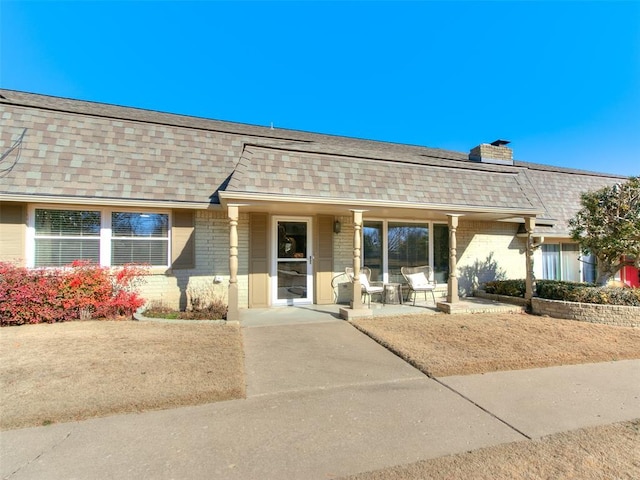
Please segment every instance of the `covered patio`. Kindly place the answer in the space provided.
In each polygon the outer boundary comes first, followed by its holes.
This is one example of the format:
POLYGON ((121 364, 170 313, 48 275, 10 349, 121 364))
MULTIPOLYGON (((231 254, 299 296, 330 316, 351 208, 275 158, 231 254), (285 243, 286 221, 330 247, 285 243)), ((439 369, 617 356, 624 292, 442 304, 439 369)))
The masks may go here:
POLYGON ((500 146, 489 146, 498 153, 506 153, 509 159, 498 163, 445 161, 363 150, 333 149, 329 146, 246 144, 238 164, 225 189, 218 192, 221 205, 227 212, 229 224, 229 319, 238 319, 246 305, 250 309, 306 304, 327 305, 336 303, 331 283, 334 276, 348 268, 352 270, 353 288, 348 306, 338 307, 342 318, 374 314, 362 303, 360 273, 365 265, 373 273, 371 279, 388 285, 402 283, 401 268, 429 264, 434 270, 438 291, 447 293, 440 309, 447 312, 458 310, 459 297, 471 295, 473 280, 461 286, 461 269, 495 253, 515 278, 527 278, 527 300, 533 295, 533 236, 537 217, 545 213, 535 200, 536 194, 524 172, 512 165, 510 150, 500 146), (394 248, 393 241, 401 237, 403 230, 409 232, 402 248, 394 248), (370 231, 379 237, 376 254, 372 253, 370 231), (470 248, 475 236, 483 237, 470 248), (412 255, 421 248, 421 256, 412 255))
MULTIPOLYGON (((253 327, 283 324, 301 324, 344 320, 340 311, 344 306, 336 304, 320 305, 311 304, 297 306, 245 309, 240 310, 239 322, 242 327, 253 327)), ((444 315, 432 302, 423 303, 417 302, 415 306, 410 304, 396 305, 373 303, 366 314, 375 317, 410 315, 444 315)), ((471 297, 462 299, 457 302, 455 309, 450 313, 520 313, 524 310, 520 306, 503 303, 485 299, 471 297)))

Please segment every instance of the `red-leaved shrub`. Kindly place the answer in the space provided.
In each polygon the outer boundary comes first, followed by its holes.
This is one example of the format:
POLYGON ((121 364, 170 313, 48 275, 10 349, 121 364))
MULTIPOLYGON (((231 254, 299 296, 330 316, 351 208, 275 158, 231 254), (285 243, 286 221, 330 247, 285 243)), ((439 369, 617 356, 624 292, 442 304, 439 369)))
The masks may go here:
POLYGON ((113 318, 121 316, 129 316, 145 303, 136 290, 146 271, 144 267, 136 265, 126 265, 122 267, 111 269, 86 261, 76 261, 61 269, 30 269, 0 262, 0 325, 19 325, 27 323, 52 323, 90 317, 97 318, 113 318))

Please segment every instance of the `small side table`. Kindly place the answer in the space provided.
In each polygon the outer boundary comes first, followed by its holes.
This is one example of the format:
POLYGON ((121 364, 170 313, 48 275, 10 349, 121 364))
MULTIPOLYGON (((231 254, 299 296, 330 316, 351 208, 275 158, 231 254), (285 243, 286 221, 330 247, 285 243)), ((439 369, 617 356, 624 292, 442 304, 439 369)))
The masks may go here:
POLYGON ((384 304, 403 304, 402 291, 402 285, 399 283, 386 283, 384 286, 384 304))

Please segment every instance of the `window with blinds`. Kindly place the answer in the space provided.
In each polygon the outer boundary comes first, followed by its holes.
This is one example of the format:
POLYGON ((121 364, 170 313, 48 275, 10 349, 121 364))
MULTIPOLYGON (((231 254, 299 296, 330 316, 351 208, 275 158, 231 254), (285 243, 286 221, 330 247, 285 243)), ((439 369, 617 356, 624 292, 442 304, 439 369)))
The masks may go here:
POLYGON ((34 208, 33 226, 33 267, 60 267, 68 265, 75 260, 87 260, 106 266, 119 266, 130 263, 137 263, 163 267, 169 266, 169 248, 170 222, 168 213, 133 212, 113 211, 105 209, 92 210, 41 208, 34 208))
POLYGON ((35 250, 34 263, 36 267, 57 267, 66 265, 75 260, 90 260, 98 263, 100 259, 100 240, 101 218, 100 211, 35 209, 35 227, 34 232, 35 250))
POLYGON ((169 226, 169 214, 126 212, 111 212, 111 265, 123 265, 129 263, 143 263, 156 266, 168 266, 169 226))

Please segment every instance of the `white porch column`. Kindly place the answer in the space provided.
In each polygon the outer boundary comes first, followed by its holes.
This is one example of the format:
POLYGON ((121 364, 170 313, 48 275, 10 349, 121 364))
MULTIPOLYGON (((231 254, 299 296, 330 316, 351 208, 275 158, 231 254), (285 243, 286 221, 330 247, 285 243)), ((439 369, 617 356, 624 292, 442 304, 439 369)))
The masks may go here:
POLYGON ((230 226, 229 243, 230 247, 229 254, 229 269, 230 273, 228 297, 228 307, 227 320, 232 321, 239 321, 239 306, 238 283, 238 232, 237 230, 239 214, 239 207, 231 204, 228 208, 228 215, 230 222, 230 226))
POLYGON ((360 276, 361 266, 361 240, 363 217, 363 210, 352 210, 353 214, 354 228, 353 247, 353 271, 354 275, 353 282, 353 289, 351 305, 352 309, 359 309, 363 308, 362 301, 360 276))
POLYGON ((447 303, 453 303, 459 301, 457 269, 457 240, 456 233, 458 225, 458 215, 448 215, 449 241, 449 275, 447 291, 447 303))
POLYGON ((535 291, 535 286, 533 258, 533 239, 532 235, 535 228, 535 217, 527 217, 525 220, 525 227, 527 232, 525 252, 526 258, 526 269, 525 292, 525 299, 530 303, 535 291))

